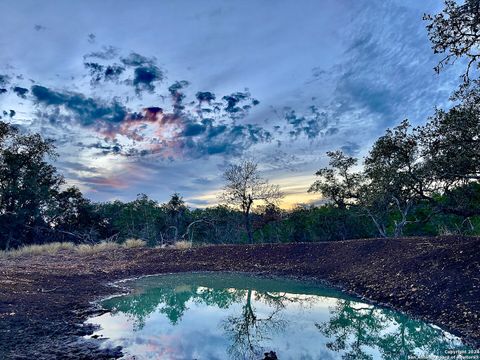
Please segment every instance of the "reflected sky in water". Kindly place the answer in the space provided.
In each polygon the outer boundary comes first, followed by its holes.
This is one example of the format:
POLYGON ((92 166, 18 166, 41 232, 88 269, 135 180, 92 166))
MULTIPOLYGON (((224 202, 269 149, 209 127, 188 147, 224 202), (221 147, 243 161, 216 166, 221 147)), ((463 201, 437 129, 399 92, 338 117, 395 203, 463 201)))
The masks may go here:
POLYGON ((410 359, 416 356, 444 355, 447 349, 465 349, 458 339, 429 324, 410 319, 399 313, 362 303, 336 290, 305 282, 274 278, 262 278, 239 274, 192 273, 148 277, 128 282, 127 286, 133 290, 129 295, 111 298, 102 303, 110 312, 88 320, 102 328, 94 334, 104 337, 104 346, 122 346, 127 359, 263 359, 265 352, 274 351, 280 360, 293 359, 410 359))

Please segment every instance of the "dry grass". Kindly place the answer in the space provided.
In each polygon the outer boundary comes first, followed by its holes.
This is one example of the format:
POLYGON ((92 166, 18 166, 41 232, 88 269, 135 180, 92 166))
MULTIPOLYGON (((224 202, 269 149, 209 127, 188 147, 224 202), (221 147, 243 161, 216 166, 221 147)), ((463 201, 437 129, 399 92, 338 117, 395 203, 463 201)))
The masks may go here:
POLYGON ((132 239, 127 239, 122 245, 123 247, 128 248, 133 248, 146 247, 147 243, 143 240, 137 239, 130 238, 132 239))
POLYGON ((115 250, 120 248, 120 244, 113 242, 104 241, 94 245, 83 244, 79 245, 74 249, 79 253, 82 254, 92 254, 101 252, 106 251, 110 251, 115 250))
POLYGON ((34 245, 24 246, 14 250, 8 251, 0 251, 0 257, 9 257, 30 256, 44 254, 54 254, 61 250, 70 250, 75 249, 75 244, 68 242, 56 242, 52 243, 38 245, 34 245))
POLYGON ((54 254, 61 250, 68 250, 75 251, 80 254, 93 254, 106 251, 116 250, 122 248, 135 248, 146 247, 146 242, 139 239, 127 239, 122 245, 115 242, 108 241, 104 241, 94 245, 86 244, 75 245, 74 243, 68 242, 56 242, 39 245, 31 245, 8 251, 0 251, 0 258, 12 258, 22 256, 32 256, 44 254, 54 254))
POLYGON ((172 246, 176 249, 188 249, 192 247, 192 243, 191 242, 182 240, 183 241, 178 241, 172 246))

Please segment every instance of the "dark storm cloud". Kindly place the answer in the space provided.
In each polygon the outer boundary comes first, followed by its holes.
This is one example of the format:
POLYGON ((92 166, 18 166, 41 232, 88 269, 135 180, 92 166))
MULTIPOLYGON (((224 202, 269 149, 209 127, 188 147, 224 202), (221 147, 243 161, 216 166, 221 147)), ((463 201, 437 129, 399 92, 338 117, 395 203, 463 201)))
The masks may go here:
POLYGON ((0 88, 0 95, 8 92, 7 89, 3 88, 0 88))
POLYGON ((23 99, 26 99, 26 96, 29 91, 27 88, 19 87, 20 86, 16 86, 12 88, 12 91, 19 97, 23 99))

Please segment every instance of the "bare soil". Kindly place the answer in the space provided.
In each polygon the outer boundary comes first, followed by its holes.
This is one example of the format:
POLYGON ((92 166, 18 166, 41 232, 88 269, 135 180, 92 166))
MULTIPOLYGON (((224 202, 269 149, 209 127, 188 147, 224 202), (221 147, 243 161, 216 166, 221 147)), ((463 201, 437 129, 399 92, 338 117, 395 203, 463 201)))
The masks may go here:
POLYGON ((118 288, 110 284, 116 280, 150 274, 192 271, 237 271, 315 279, 326 282, 369 300, 407 313, 433 323, 459 336, 474 347, 480 347, 480 238, 466 237, 438 237, 432 238, 376 239, 316 243, 207 246, 183 250, 169 249, 122 249, 86 255, 64 250, 54 255, 42 255, 0 260, 0 359, 109 359, 121 356, 121 349, 99 349, 100 340, 86 339, 81 336, 92 333, 93 329, 83 324, 87 318, 102 310, 91 302, 118 292, 118 288))

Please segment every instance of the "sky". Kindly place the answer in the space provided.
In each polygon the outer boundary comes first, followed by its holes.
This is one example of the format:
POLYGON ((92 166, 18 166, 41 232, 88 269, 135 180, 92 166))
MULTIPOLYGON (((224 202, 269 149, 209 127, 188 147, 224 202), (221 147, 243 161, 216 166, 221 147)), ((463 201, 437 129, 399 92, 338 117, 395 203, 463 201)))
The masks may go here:
POLYGON ((16 124, 23 130, 38 132, 54 140, 59 156, 54 163, 70 185, 78 186, 87 197, 95 201, 132 200, 141 192, 161 202, 167 201, 172 193, 179 192, 191 207, 203 207, 216 204, 223 184, 222 174, 228 165, 245 158, 257 160, 262 176, 281 187, 286 196, 280 205, 285 208, 319 201, 319 195, 306 193, 317 169, 327 165, 326 151, 339 149, 360 158, 366 154, 373 141, 387 129, 407 118, 415 125, 422 124, 436 107, 447 107, 449 95, 459 82, 457 68, 452 67, 438 75, 432 70, 440 58, 432 53, 422 17, 424 13, 437 13, 443 6, 441 0, 296 0, 199 1, 195 0, 130 0, 34 1, 0 1, 3 31, 0 37, 0 113, 2 120, 16 124))

